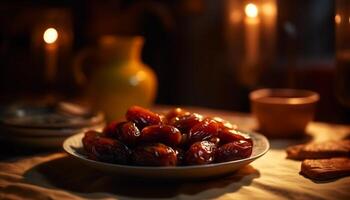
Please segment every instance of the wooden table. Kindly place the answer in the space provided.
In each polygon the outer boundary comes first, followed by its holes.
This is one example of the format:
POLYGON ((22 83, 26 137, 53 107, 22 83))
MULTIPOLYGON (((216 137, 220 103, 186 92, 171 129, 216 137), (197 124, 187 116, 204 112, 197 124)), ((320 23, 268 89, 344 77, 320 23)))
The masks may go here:
MULTIPOLYGON (((0 164, 0 199, 103 199, 222 199, 238 199, 242 200, 249 199, 350 199, 350 177, 343 178, 327 182, 316 182, 299 175, 300 162, 285 159, 285 146, 302 142, 295 140, 272 140, 271 149, 266 155, 228 177, 205 181, 189 182, 147 182, 136 180, 122 180, 89 168, 72 159, 62 152, 38 152, 34 154, 20 155, 13 155, 2 148, 2 160, 0 164)), ((341 139, 350 133, 350 126, 321 123, 314 122, 308 126, 307 131, 316 142, 330 139, 341 139)), ((190 110, 207 115, 219 116, 237 124, 244 130, 255 130, 256 122, 250 115, 202 108, 190 108, 190 110)), ((164 107, 157 107, 156 110, 167 109, 164 107)))

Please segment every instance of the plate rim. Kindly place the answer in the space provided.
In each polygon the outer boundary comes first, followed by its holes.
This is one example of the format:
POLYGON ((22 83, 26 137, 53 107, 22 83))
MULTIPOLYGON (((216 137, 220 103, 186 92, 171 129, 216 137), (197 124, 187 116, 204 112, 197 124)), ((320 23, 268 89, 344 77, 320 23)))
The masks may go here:
POLYGON ((32 130, 38 129, 42 129, 44 130, 49 129, 56 130, 54 129, 77 128, 82 128, 88 126, 92 126, 100 124, 105 122, 105 115, 100 111, 96 111, 98 112, 93 112, 92 111, 91 116, 85 117, 85 122, 75 122, 71 124, 67 123, 51 124, 45 124, 41 123, 40 125, 38 124, 29 124, 7 121, 3 119, 4 117, 0 115, 0 125, 10 127, 17 128, 34 129, 32 130))
POLYGON ((16 127, 8 126, 4 126, 0 124, 0 131, 3 131, 3 135, 5 135, 11 137, 31 137, 35 138, 46 137, 69 137, 77 134, 82 133, 82 131, 90 130, 91 129, 98 130, 102 129, 105 125, 105 123, 103 122, 98 124, 90 126, 75 128, 65 128, 53 129, 33 128, 16 127))
POLYGON ((220 167, 237 163, 248 162, 246 161, 251 161, 251 162, 261 157, 268 152, 270 148, 270 144, 268 139, 262 134, 254 132, 238 130, 240 131, 247 134, 257 136, 261 138, 264 142, 266 144, 266 148, 261 152, 258 154, 254 156, 242 159, 231 161, 218 163, 214 163, 202 165, 179 166, 142 166, 124 165, 93 160, 89 159, 82 155, 77 153, 71 152, 72 148, 70 146, 69 148, 69 143, 73 138, 81 136, 85 133, 81 132, 73 135, 65 139, 65 140, 62 145, 63 148, 66 153, 75 158, 99 165, 104 165, 110 167, 120 168, 134 170, 146 170, 150 171, 161 170, 191 170, 205 168, 209 168, 220 167))

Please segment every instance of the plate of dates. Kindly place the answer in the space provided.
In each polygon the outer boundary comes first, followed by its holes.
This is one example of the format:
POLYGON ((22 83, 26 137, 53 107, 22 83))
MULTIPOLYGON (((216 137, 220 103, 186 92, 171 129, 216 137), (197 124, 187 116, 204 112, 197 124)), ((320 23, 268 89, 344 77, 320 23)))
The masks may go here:
POLYGON ((235 125, 218 117, 207 117, 196 113, 192 113, 180 108, 173 109, 163 114, 159 114, 138 106, 132 106, 126 111, 125 120, 113 121, 106 125, 102 131, 90 130, 79 133, 66 139, 63 145, 64 150, 70 155, 88 165, 101 171, 125 177, 132 177, 158 179, 200 179, 225 175, 229 174, 250 163, 265 154, 269 148, 269 142, 262 134, 242 131, 235 125))

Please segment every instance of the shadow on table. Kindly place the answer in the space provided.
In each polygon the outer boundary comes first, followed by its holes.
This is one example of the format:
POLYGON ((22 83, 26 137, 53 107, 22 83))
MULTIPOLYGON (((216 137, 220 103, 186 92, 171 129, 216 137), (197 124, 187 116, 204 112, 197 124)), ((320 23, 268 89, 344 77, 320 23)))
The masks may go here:
POLYGON ((231 193, 236 191, 243 186, 250 185, 253 179, 260 177, 260 173, 250 165, 246 166, 230 176, 223 177, 215 179, 190 182, 170 182, 166 181, 158 182, 142 180, 127 180, 114 176, 107 175, 83 165, 79 162, 69 157, 62 157, 36 166, 27 171, 24 175, 24 181, 33 184, 48 188, 57 188, 78 193, 110 193, 113 195, 132 197, 153 198, 170 198, 181 194, 190 195, 194 195, 193 198, 197 195, 202 199, 208 199, 218 197, 226 193, 231 193))
POLYGON ((268 138, 270 143, 270 148, 272 149, 285 150, 287 147, 295 145, 304 144, 312 142, 314 139, 311 133, 304 133, 304 135, 300 137, 294 138, 268 138))
POLYGON ((45 155, 51 153, 57 152, 61 150, 60 148, 38 148, 28 147, 18 144, 5 140, 4 139, 0 137, 0 161, 5 160, 11 160, 22 157, 38 155, 45 155))

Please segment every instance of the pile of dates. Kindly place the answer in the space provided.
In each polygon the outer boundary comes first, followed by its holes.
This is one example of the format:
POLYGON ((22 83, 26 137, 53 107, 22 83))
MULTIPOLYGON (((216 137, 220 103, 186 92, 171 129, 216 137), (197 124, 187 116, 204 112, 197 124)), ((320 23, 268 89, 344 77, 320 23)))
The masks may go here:
POLYGON ((106 162, 129 165, 150 166, 169 166, 192 165, 199 165, 223 162, 246 158, 251 155, 253 143, 250 137, 239 132, 236 127, 220 118, 204 117, 198 114, 188 112, 180 108, 173 109, 164 115, 155 113, 142 107, 134 106, 129 108, 126 114, 126 121, 116 121, 107 125, 102 132, 99 132, 91 130, 86 132, 82 140, 85 151, 90 159, 106 162))

